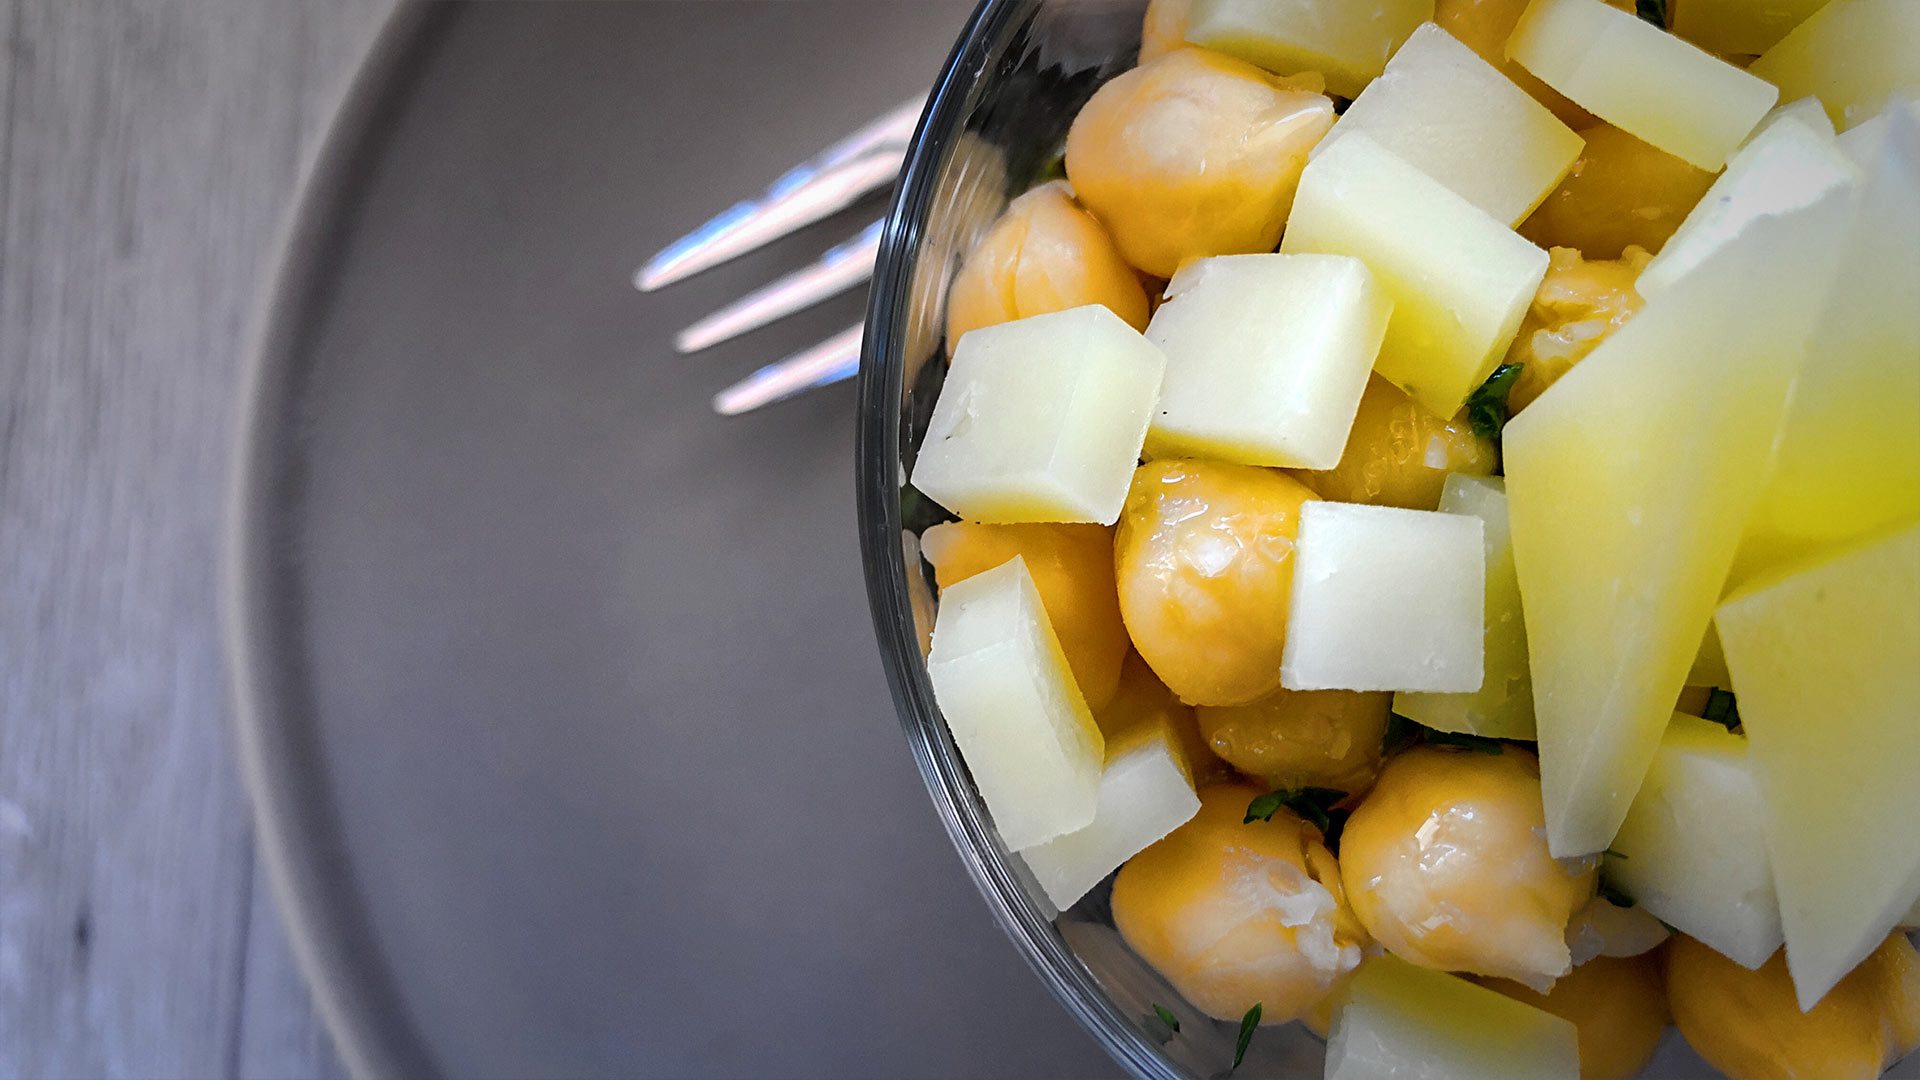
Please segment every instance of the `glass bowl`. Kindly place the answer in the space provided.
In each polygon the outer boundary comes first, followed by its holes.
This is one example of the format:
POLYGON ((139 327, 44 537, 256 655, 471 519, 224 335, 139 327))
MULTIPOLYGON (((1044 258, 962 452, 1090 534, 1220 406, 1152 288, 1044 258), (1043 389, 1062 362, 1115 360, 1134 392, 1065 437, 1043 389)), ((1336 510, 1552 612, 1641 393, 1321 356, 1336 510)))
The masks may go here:
MULTIPOLYGON (((1200 1014, 1123 944, 1112 923, 1105 884, 1066 912, 1055 912, 1023 866, 1002 844, 936 707, 924 663, 935 601, 930 573, 918 555, 917 534, 947 515, 905 483, 944 376, 944 299, 959 260, 1011 197, 1029 188, 1055 166, 1071 119, 1097 86, 1135 63, 1145 0, 984 0, 964 29, 940 77, 910 149, 889 215, 871 294, 858 392, 857 482, 860 538, 872 612, 884 664, 911 749, 943 824, 995 917, 1048 988, 1122 1066, 1143 1077, 1215 1076, 1231 1066, 1238 1027, 1200 1014), (1156 1004, 1174 1012, 1181 1024, 1176 1036, 1154 1015, 1156 1004)), ((1324 1047, 1299 1024, 1261 1028, 1247 1052, 1246 1073, 1267 1076, 1319 1076, 1324 1047)))

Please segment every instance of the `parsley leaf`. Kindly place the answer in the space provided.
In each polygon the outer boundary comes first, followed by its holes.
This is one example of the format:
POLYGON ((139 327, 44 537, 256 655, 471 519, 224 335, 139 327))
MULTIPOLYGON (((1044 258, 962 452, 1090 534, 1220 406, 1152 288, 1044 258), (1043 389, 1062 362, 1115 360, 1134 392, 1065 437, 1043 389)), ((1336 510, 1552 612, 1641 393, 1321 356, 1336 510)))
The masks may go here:
POLYGON ((1629 857, 1611 848, 1607 848, 1601 853, 1605 856, 1621 860, 1628 860, 1629 857))
POLYGON ((1635 11, 1639 18, 1665 30, 1667 26, 1666 0, 1636 0, 1635 11))
POLYGON ((1256 1003, 1247 1012, 1242 1019, 1236 1044, 1233 1066, 1229 1071, 1236 1070, 1241 1064, 1255 1031, 1258 1027, 1262 1011, 1262 1003, 1256 1003))
POLYGON ((1743 730, 1735 696, 1732 692, 1716 688, 1710 691, 1708 699, 1703 711, 1703 718, 1725 727, 1730 731, 1738 733, 1743 730))
POLYGON ((1178 1033, 1180 1029, 1180 1020, 1168 1010, 1155 1003, 1152 1008, 1159 1019, 1171 1032, 1178 1033))
POLYGON ((1250 823, 1256 820, 1267 821, 1283 806, 1293 811, 1305 820, 1315 825, 1324 835, 1333 827, 1330 812, 1335 805, 1347 798, 1347 792, 1313 786, 1297 789, 1278 789, 1255 798, 1249 803, 1243 823, 1250 823))
POLYGON ((1631 896, 1603 879, 1598 886, 1597 895, 1616 907, 1627 908, 1635 906, 1635 902, 1631 896))
POLYGON ((1504 363, 1495 369, 1485 382, 1468 397, 1465 408, 1469 422, 1475 432, 1498 443, 1504 426, 1509 417, 1508 400, 1512 386, 1522 371, 1524 365, 1504 363))
POLYGON ((1249 802, 1242 824, 1252 823, 1257 820, 1270 821, 1274 813, 1278 811, 1284 803, 1285 792, 1277 790, 1258 796, 1249 802))

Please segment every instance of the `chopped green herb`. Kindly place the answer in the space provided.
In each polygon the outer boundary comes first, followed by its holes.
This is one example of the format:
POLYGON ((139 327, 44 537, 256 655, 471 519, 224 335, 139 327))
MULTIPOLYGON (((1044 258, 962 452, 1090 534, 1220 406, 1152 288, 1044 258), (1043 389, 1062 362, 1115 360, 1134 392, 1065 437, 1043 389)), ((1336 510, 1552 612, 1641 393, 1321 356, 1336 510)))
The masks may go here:
POLYGON ((1639 18, 1665 30, 1667 26, 1666 0, 1636 0, 1635 9, 1639 18))
POLYGON ((1323 840, 1330 851, 1337 856, 1345 827, 1351 814, 1350 810, 1343 808, 1328 811, 1329 824, 1323 829, 1323 840))
POLYGON ((1621 860, 1626 860, 1630 857, 1611 848, 1606 848, 1602 854, 1608 857, 1621 860))
POLYGON ((1232 1068, 1228 1071, 1236 1070, 1241 1064, 1254 1033, 1258 1026, 1262 1011, 1262 1003, 1255 1003, 1247 1012, 1242 1019, 1236 1044, 1235 1053, 1232 1068))
POLYGON ((1172 1032, 1177 1033, 1180 1029, 1180 1020, 1168 1010, 1155 1003, 1152 1008, 1160 1020, 1172 1032))
POLYGON ((1485 382, 1468 397, 1465 407, 1469 422, 1476 433, 1493 440, 1498 444, 1504 426, 1510 416, 1508 402, 1512 386, 1522 371, 1524 365, 1503 363, 1495 369, 1485 382))
POLYGON ((1628 908, 1635 906, 1635 902, 1632 897, 1617 887, 1603 880, 1598 885, 1597 894, 1615 907, 1628 908))
POLYGON ((1257 820, 1270 821, 1273 815, 1284 804, 1284 792, 1276 790, 1257 797, 1250 801, 1242 824, 1251 823, 1257 820))
POLYGON ((1315 825, 1324 835, 1333 827, 1330 815, 1331 808, 1348 797, 1346 792, 1327 788, 1306 787, 1298 789, 1276 789, 1250 801, 1243 822, 1268 821, 1283 806, 1293 811, 1305 820, 1315 825))
POLYGON ((1731 691, 1715 688, 1710 691, 1708 699, 1703 711, 1704 719, 1721 725, 1734 732, 1743 731, 1735 696, 1731 691))
POLYGON ((1426 734, 1426 741, 1430 745, 1459 748, 1490 755, 1501 755, 1504 751, 1504 744, 1498 740, 1486 737, 1461 733, 1445 732, 1429 730, 1426 734))
POLYGON ((1040 161, 1036 168, 1032 182, 1028 187, 1036 187, 1052 181, 1065 178, 1065 142, 1040 161))

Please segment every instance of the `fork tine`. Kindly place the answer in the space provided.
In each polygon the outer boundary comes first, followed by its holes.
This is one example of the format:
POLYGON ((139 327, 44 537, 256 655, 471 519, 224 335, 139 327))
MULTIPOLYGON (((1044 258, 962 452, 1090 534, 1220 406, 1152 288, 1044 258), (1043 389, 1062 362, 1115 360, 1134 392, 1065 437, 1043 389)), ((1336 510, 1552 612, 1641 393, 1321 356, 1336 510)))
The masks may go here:
POLYGON ((842 381, 853 376, 858 371, 863 327, 856 324, 809 348, 762 368, 716 395, 712 403, 714 410, 723 416, 736 416, 815 388, 842 381))
POLYGON ((871 277, 878 252, 883 221, 875 221, 854 238, 827 251, 813 264, 789 274, 720 309, 681 331, 674 340, 677 351, 690 354, 744 334, 858 285, 871 277))
POLYGON ((848 206, 862 196, 889 183, 897 176, 913 129, 924 106, 924 99, 915 99, 902 104, 776 180, 760 197, 739 203, 663 249, 635 273, 634 284, 640 291, 651 291, 748 252, 848 206))

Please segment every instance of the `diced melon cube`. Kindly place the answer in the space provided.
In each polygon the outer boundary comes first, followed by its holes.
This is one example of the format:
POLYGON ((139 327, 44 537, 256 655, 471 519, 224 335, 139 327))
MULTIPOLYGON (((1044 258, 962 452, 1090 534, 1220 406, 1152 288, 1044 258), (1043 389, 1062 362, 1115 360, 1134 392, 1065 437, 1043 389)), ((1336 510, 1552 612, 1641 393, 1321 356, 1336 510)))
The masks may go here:
POLYGON ((1184 266, 1168 284, 1165 301, 1154 314, 1146 336, 1167 355, 1167 373, 1146 442, 1154 456, 1204 456, 1256 465, 1324 469, 1338 463, 1393 306, 1364 264, 1346 256, 1254 254, 1201 259, 1184 266))
POLYGON ((1832 0, 1763 54, 1748 68, 1749 72, 1779 87, 1783 100, 1816 95, 1826 107, 1836 127, 1843 131, 1879 112, 1886 103, 1899 96, 1920 96, 1920 6, 1910 0, 1832 0))
POLYGON ((1464 515, 1312 500, 1302 506, 1290 611, 1281 669, 1282 687, 1294 690, 1415 690, 1462 692, 1477 690, 1483 679, 1484 528, 1479 518, 1464 515))
POLYGON ((1150 421, 1166 362, 1158 349, 1104 306, 1090 305, 973 330, 960 339, 912 473, 912 485, 961 517, 984 522, 1116 522, 1150 421))
POLYGON ((1020 850, 1086 827, 1094 820, 1105 742, 1073 680, 1024 560, 1017 557, 1004 565, 953 584, 941 594, 927 666, 938 706, 1003 840, 1010 849, 1020 850))
POLYGON ((1654 146, 1703 169, 1716 172, 1780 96, 1774 86, 1602 0, 1533 0, 1507 42, 1507 55, 1561 93, 1600 118, 1654 146))
POLYGON ((1353 979, 1328 1037, 1325 1078, 1332 1080, 1570 1080, 1579 1076, 1578 1031, 1570 1021, 1454 975, 1417 967, 1388 953, 1365 960, 1353 979))
POLYGON ((1760 798, 1745 739, 1712 722, 1677 713, 1672 718, 1639 791, 1610 849, 1619 856, 1608 860, 1607 876, 1647 911, 1748 968, 1759 968, 1782 943, 1780 915, 1770 866, 1760 798))
POLYGON ((1329 91, 1352 99, 1382 71, 1391 55, 1417 26, 1433 17, 1434 0, 1344 0, 1331 4, 1321 0, 1193 0, 1185 39, 1189 42, 1236 57, 1284 76, 1310 71, 1324 74, 1329 91))
POLYGON ((1725 600, 1716 615, 1758 776, 1791 973, 1803 1009, 1810 1007, 1877 946, 1920 896, 1920 784, 1914 775, 1920 747, 1920 524, 1798 570, 1758 581, 1725 600))
POLYGON ((1759 133, 1730 159, 1725 169, 1663 247, 1642 271, 1634 286, 1643 297, 1652 298, 1689 273, 1759 219, 1807 206, 1851 185, 1856 171, 1830 134, 1792 117, 1781 117, 1759 133))
POLYGON ((1484 582, 1484 634, 1485 676, 1479 691, 1463 694, 1401 693, 1394 698, 1394 711, 1431 729, 1508 739, 1534 740, 1535 732, 1525 628, 1513 558, 1504 483, 1501 479, 1456 473, 1446 478, 1438 511, 1477 517, 1484 526, 1485 577, 1484 582))
POLYGON ((1796 26, 1826 4, 1829 0, 1686 0, 1673 6, 1672 32, 1704 49, 1729 56, 1752 56, 1765 52, 1796 26))
POLYGON ((1437 416, 1452 417, 1492 370, 1509 345, 1548 265, 1548 253, 1389 151, 1363 131, 1349 134, 1306 165, 1282 241, 1282 252, 1351 255, 1367 264, 1394 304, 1375 369, 1437 416))
POLYGON ((1549 843, 1556 856, 1586 855, 1606 848, 1627 811, 1701 645, 1745 521, 1760 495, 1770 451, 1830 277, 1847 199, 1838 192, 1813 207, 1762 219, 1644 309, 1506 426, 1504 437, 1505 470, 1516 566, 1525 609, 1549 843))
POLYGON ((1920 516, 1920 114, 1892 109, 1840 136, 1840 148, 1854 158, 1861 171, 1859 197, 1844 236, 1836 283, 1814 339, 1817 345, 1801 373, 1778 444, 1774 473, 1748 526, 1734 573, 1735 581, 1920 516))
POLYGON ((1313 152, 1317 156, 1348 134, 1364 131, 1381 145, 1505 224, 1518 225, 1558 184, 1580 153, 1585 142, 1536 100, 1437 24, 1427 23, 1418 28, 1387 65, 1385 73, 1356 98, 1313 152))
POLYGON ((1164 721, 1143 725, 1110 742, 1099 783, 1096 812, 1091 824, 1020 853, 1051 902, 1061 910, 1070 907, 1121 864, 1193 817, 1201 807, 1168 723, 1164 721))

